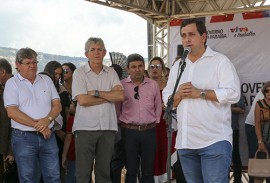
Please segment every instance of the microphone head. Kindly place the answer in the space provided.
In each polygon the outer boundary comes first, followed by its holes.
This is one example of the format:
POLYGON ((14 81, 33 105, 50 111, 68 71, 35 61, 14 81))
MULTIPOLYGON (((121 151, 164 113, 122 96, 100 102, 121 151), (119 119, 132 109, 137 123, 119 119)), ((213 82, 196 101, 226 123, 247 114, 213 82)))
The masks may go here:
POLYGON ((184 52, 190 53, 191 52, 191 48, 189 47, 185 47, 184 50, 184 52))
POLYGON ((191 48, 189 47, 185 47, 184 50, 182 57, 182 60, 185 60, 187 56, 191 51, 191 48))

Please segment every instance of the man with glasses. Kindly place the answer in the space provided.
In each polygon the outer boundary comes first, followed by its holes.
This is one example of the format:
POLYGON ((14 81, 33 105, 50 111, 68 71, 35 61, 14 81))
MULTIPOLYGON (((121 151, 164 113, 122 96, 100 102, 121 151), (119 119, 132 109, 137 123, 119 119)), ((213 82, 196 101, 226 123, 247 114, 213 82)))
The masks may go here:
POLYGON ((40 182, 41 174, 45 182, 60 183, 59 163, 58 154, 58 148, 53 130, 53 120, 59 115, 61 108, 60 98, 52 81, 48 76, 37 74, 37 53, 33 50, 29 48, 21 48, 16 55, 16 68, 18 68, 18 73, 6 82, 4 93, 4 102, 8 115, 11 119, 12 135, 12 148, 17 165, 19 174, 20 183, 40 182))
POLYGON ((145 64, 142 56, 138 54, 130 54, 127 59, 127 68, 129 75, 129 77, 121 81, 125 91, 125 101, 121 104, 119 120, 121 123, 123 144, 126 158, 125 167, 127 171, 125 183, 135 183, 139 168, 139 158, 141 161, 141 177, 138 178, 144 183, 154 183, 154 163, 156 147, 156 123, 159 123, 162 111, 162 104, 159 87, 155 81, 148 78, 144 77, 145 64))
POLYGON ((106 51, 103 39, 90 37, 85 44, 85 55, 88 59, 88 63, 80 68, 76 69, 73 75, 72 90, 73 99, 77 100, 77 104, 76 113, 73 126, 73 131, 75 134, 76 168, 76 182, 81 183, 88 183, 90 180, 92 167, 95 157, 95 183, 111 183, 110 174, 110 164, 114 148, 115 136, 117 129, 117 120, 115 108, 115 102, 122 101, 124 100, 124 95, 123 88, 117 74, 114 69, 103 65, 103 59, 106 54, 106 51))

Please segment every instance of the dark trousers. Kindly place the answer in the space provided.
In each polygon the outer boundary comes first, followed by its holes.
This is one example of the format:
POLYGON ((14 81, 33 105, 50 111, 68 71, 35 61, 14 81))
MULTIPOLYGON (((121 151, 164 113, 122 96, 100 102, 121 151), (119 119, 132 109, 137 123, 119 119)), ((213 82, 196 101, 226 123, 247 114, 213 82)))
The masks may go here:
POLYGON ((174 163, 173 168, 173 172, 175 175, 176 183, 187 183, 184 175, 181 163, 179 159, 179 157, 177 154, 177 161, 174 163))
POLYGON ((114 152, 111 163, 111 175, 112 183, 121 183, 121 176, 122 170, 125 165, 125 158, 123 144, 122 139, 115 143, 114 150, 114 152))
POLYGON ((239 130, 233 130, 233 144, 232 159, 233 165, 234 179, 234 183, 241 183, 242 171, 242 164, 239 151, 239 130))
MULTIPOLYGON (((248 146, 249 158, 254 158, 256 152, 258 148, 258 143, 256 134, 255 130, 255 126, 247 124, 245 124, 245 131, 247 139, 248 146)), ((249 176, 249 183, 254 183, 254 178, 249 176)))
POLYGON ((144 131, 132 130, 133 129, 122 128, 122 136, 124 144, 124 148, 126 160, 126 164, 125 164, 127 171, 125 183, 136 183, 137 179, 137 176, 139 168, 139 158, 141 161, 141 179, 142 183, 154 183, 154 163, 156 147, 156 129, 154 128, 149 129, 144 131))
POLYGON ((76 161, 76 183, 89 183, 91 176, 91 172, 94 160, 95 158, 95 183, 111 183, 110 172, 110 164, 113 152, 115 139, 115 131, 87 131, 79 130, 75 132, 75 139, 76 161))
POLYGON ((3 181, 4 167, 4 159, 3 154, 0 154, 0 181, 2 182, 3 181))

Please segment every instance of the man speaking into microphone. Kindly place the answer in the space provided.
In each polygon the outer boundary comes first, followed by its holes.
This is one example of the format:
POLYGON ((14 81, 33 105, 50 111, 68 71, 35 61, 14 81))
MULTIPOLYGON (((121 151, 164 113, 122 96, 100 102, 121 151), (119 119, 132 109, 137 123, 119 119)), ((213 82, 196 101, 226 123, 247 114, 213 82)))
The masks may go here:
MULTIPOLYGON (((183 48, 189 48, 184 50, 184 54, 182 60, 186 61, 186 67, 182 74, 178 87, 174 96, 173 107, 177 109, 178 130, 175 147, 178 153, 187 183, 228 183, 228 172, 231 161, 232 147, 231 108, 231 104, 237 103, 240 98, 240 83, 234 66, 226 56, 213 50, 206 45, 207 37, 207 32, 205 24, 201 20, 195 19, 188 19, 183 21, 180 30, 180 35, 182 39, 183 48)), ((177 78, 179 74, 178 70, 179 64, 176 64, 172 67, 167 85, 163 91, 163 98, 165 104, 172 94, 177 78)))

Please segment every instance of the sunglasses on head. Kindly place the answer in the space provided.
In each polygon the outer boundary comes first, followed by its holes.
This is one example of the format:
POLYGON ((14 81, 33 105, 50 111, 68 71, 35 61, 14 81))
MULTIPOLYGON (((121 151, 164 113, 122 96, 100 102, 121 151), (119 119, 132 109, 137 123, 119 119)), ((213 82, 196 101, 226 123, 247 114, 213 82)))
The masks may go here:
POLYGON ((63 73, 66 74, 70 72, 70 70, 68 69, 63 69, 63 73))
POLYGON ((151 64, 150 67, 151 70, 155 69, 153 68, 160 69, 162 68, 162 65, 160 64, 156 64, 158 65, 151 64))
POLYGON ((139 92, 139 87, 137 85, 134 89, 135 95, 134 93, 134 97, 137 101, 138 100, 140 99, 139 92))

